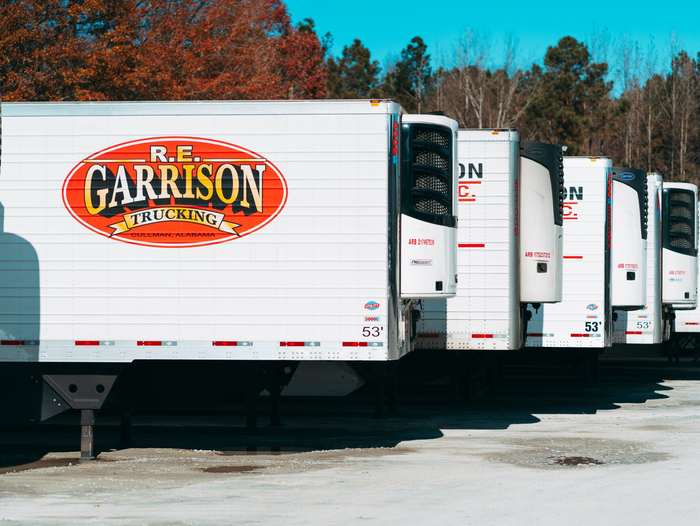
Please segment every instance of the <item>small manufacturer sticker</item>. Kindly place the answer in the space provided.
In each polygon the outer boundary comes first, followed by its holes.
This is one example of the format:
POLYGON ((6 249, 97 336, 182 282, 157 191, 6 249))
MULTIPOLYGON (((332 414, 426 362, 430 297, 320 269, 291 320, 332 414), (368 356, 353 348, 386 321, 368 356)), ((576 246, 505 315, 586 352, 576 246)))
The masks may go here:
POLYGON ((431 259, 412 259, 411 261, 411 265, 414 266, 432 266, 433 264, 433 260, 431 259))
POLYGON ((625 172, 618 175, 618 178, 622 180, 630 181, 634 179, 635 179, 635 175, 633 173, 627 172, 625 172))
POLYGON ((365 323, 366 322, 380 322, 380 317, 378 316, 368 316, 364 318, 365 323))
POLYGON ((597 310, 598 308, 599 307, 595 304, 589 304, 586 308, 589 310, 597 310))
POLYGON ((373 310, 377 310, 379 308, 380 304, 374 301, 369 301, 371 302, 366 303, 364 307, 365 309, 375 311, 373 310))

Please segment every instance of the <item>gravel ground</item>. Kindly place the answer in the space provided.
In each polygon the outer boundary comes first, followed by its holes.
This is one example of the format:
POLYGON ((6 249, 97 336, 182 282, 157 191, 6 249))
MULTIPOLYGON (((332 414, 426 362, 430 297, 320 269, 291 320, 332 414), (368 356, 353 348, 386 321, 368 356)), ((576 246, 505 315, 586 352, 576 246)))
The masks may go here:
POLYGON ((337 404, 288 401, 283 429, 262 427, 256 436, 247 436, 240 427, 242 418, 215 414, 203 416, 135 416, 135 446, 119 448, 116 417, 107 415, 96 429, 98 461, 78 462, 78 428, 67 424, 74 414, 34 428, 5 430, 0 437, 0 521, 10 524, 117 524, 121 525, 296 524, 438 524, 634 525, 660 523, 700 525, 700 369, 689 366, 602 367, 600 380, 590 385, 552 371, 521 371, 498 393, 450 407, 436 390, 410 393, 400 407, 400 412, 383 420, 371 419, 371 405, 350 399, 337 404))

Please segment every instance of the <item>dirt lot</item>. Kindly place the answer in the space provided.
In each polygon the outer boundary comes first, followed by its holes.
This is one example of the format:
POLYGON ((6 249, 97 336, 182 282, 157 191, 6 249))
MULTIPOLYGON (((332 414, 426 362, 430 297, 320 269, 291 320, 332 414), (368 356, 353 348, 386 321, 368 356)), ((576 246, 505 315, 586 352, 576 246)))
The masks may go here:
POLYGON ((637 366, 603 365, 598 383, 587 383, 556 370, 522 370, 506 380, 501 391, 454 407, 438 387, 409 393, 397 413, 383 420, 372 419, 371 402, 357 396, 335 404, 319 401, 286 401, 284 428, 263 427, 253 436, 245 435, 242 415, 136 415, 133 447, 118 446, 117 416, 104 415, 96 429, 98 461, 79 463, 77 415, 67 415, 35 428, 5 429, 0 437, 0 519, 9 524, 193 524, 349 524, 361 521, 378 524, 576 524, 633 525, 663 523, 700 525, 700 369, 688 363, 672 367, 664 364, 637 366))

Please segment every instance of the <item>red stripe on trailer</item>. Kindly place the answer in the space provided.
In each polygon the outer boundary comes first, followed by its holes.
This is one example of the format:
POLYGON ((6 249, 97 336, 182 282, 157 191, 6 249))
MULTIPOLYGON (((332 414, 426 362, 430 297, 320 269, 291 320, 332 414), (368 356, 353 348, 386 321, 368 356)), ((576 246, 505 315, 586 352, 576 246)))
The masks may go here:
POLYGON ((484 248, 486 244, 480 243, 482 244, 477 243, 473 244, 467 243, 461 243, 457 245, 460 248, 484 248))
POLYGON ((481 184, 481 181, 467 181, 469 182, 463 181, 459 181, 459 185, 465 185, 477 184, 481 184))
POLYGON ((7 346, 20 346, 25 344, 25 341, 17 340, 2 340, 1 342, 0 340, 0 345, 7 346))
POLYGON ((475 202, 476 200, 475 198, 472 198, 468 199, 458 199, 459 202, 475 202))
POLYGON ((138 341, 137 344, 139 346, 162 346, 162 342, 160 341, 138 341))
POLYGON ((571 334, 571 337, 590 337, 590 335, 588 334, 571 334))
POLYGON ((235 341, 216 341, 212 342, 213 346, 237 346, 239 342, 235 341))
POLYGON ((643 334, 642 331, 626 331, 626 334, 629 335, 641 335, 643 334))
POLYGON ((280 342, 280 346, 285 347, 297 347, 301 346, 301 347, 305 346, 305 342, 280 342))
POLYGON ((583 256, 563 256, 563 259, 583 259, 583 256))
POLYGON ((365 342, 342 342, 342 346, 345 347, 367 347, 369 343, 365 342))
POLYGON ((690 325, 695 326, 700 324, 696 322, 695 322, 685 322, 686 325, 690 325))
POLYGON ((527 336, 532 337, 543 337, 543 333, 527 333, 526 337, 527 336))
POLYGON ((99 346, 99 341, 76 341, 74 342, 76 346, 89 346, 93 345, 95 346, 99 346))
POLYGON ((471 337, 474 338, 480 338, 491 339, 493 338, 493 334, 472 334, 471 337))
POLYGON ((417 333, 417 337, 422 338, 439 338, 439 333, 417 333))

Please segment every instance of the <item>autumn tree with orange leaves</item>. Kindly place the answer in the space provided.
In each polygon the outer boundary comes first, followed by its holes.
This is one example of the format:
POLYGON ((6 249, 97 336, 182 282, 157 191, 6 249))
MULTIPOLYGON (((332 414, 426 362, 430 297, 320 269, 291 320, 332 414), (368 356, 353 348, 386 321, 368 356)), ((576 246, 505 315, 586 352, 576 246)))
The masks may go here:
POLYGON ((141 2, 134 0, 3 0, 0 4, 0 93, 5 101, 69 100, 164 100, 321 98, 325 96, 325 71, 324 51, 311 22, 292 26, 285 4, 279 0, 156 0, 141 2))

